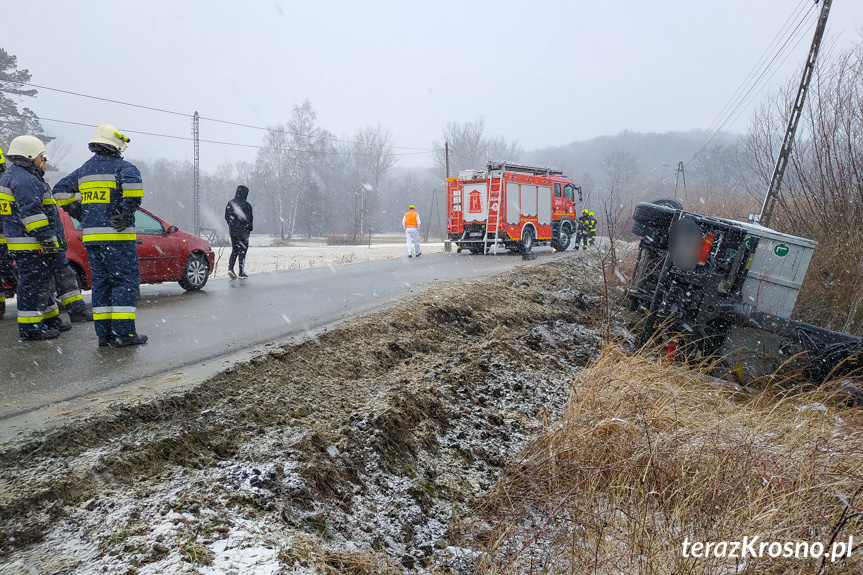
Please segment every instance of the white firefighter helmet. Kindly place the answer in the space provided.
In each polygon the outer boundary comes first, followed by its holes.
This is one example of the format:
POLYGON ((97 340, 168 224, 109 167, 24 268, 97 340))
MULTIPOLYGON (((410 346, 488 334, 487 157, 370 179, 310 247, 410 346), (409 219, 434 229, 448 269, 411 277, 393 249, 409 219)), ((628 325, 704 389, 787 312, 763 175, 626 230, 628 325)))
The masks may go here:
POLYGON ((45 145, 41 140, 34 136, 26 135, 14 138, 11 142, 6 154, 11 157, 16 156, 25 158, 31 161, 42 155, 47 161, 49 159, 45 145))
POLYGON ((101 124, 96 130, 89 143, 95 143, 108 145, 116 149, 120 152, 124 152, 130 139, 122 134, 113 126, 109 124, 101 124))

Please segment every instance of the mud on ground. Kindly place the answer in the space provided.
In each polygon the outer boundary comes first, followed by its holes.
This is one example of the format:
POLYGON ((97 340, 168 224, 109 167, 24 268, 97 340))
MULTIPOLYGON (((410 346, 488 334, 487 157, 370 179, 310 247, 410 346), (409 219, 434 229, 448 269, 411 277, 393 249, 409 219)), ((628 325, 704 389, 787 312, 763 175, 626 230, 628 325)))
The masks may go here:
POLYGON ((188 392, 139 405, 118 407, 112 414, 33 437, 0 454, 0 566, 0 573, 334 573, 471 572, 489 530, 471 516, 473 500, 490 488, 527 439, 558 414, 570 392, 571 377, 599 351, 600 297, 585 291, 584 275, 593 273, 586 254, 567 254, 541 265, 523 266, 501 276, 444 285, 409 303, 339 325, 316 338, 234 367, 188 392))

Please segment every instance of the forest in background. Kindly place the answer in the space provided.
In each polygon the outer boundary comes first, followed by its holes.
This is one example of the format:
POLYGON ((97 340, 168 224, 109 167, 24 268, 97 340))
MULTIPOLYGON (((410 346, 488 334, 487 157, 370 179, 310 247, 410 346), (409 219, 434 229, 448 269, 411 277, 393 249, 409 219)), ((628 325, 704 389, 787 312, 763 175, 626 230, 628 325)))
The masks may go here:
MULTIPOLYGON (((748 131, 741 135, 713 133, 701 130, 658 134, 629 132, 535 150, 523 150, 517 141, 486 133, 484 118, 444 125, 428 167, 399 167, 391 133, 383 126, 365 126, 348 141, 337 139, 332 131, 318 124, 313 104, 307 100, 293 106, 291 118, 267 131, 255 162, 228 162, 200 174, 200 225, 224 236, 223 210, 239 182, 250 186, 257 230, 285 241, 303 237, 322 237, 353 244, 370 232, 397 232, 407 204, 416 204, 424 220, 424 238, 443 238, 445 224, 444 185, 446 174, 444 143, 448 143, 450 173, 483 166, 490 158, 559 167, 584 189, 586 204, 599 218, 599 234, 630 239, 630 217, 636 202, 675 197, 690 211, 736 219, 759 212, 781 144, 798 80, 790 79, 785 87, 765 97, 752 115, 748 131)), ((861 137, 863 130, 863 44, 821 57, 815 73, 771 227, 819 242, 795 312, 802 320, 856 334, 863 334, 863 243, 860 232, 863 201, 861 137)), ((178 226, 190 230, 194 227, 193 165, 169 159, 138 160, 130 148, 128 158, 141 168, 146 188, 145 206, 178 226)), ((18 104, 37 92, 24 86, 30 79, 30 71, 18 69, 15 57, 0 49, 0 146, 5 148, 13 136, 28 133, 40 136, 52 145, 35 112, 18 104)))

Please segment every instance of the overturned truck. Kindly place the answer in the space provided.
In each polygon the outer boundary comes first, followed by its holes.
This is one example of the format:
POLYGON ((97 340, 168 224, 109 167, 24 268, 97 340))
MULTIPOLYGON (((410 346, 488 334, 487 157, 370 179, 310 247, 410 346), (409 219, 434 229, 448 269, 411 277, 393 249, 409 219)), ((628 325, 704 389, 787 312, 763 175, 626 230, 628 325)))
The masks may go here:
POLYGON ((863 349, 861 338, 793 320, 791 314, 817 242, 758 225, 686 212, 675 200, 659 200, 653 203, 638 203, 633 214, 633 234, 640 236, 639 251, 628 295, 630 308, 642 316, 641 343, 661 343, 670 357, 681 355, 693 360, 717 355, 740 376, 756 377, 774 372, 781 367, 795 369, 808 379, 818 382, 848 374, 860 368, 863 349))

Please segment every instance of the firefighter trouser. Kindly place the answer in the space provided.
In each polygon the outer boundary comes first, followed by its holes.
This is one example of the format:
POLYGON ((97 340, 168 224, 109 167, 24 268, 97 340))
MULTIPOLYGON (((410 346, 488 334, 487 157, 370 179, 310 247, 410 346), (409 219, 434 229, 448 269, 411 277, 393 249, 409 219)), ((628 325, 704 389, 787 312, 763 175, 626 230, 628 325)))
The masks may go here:
POLYGON ((581 243, 583 243, 584 248, 586 249, 588 245, 588 231, 581 226, 578 227, 575 243, 575 249, 578 250, 581 243))
POLYGON ((0 243, 0 318, 1 320, 5 312, 5 288, 3 288, 3 283, 13 289, 17 286, 17 280, 15 277, 11 259, 5 243, 0 243))
POLYGON ((13 251, 13 256, 18 269, 17 299, 19 336, 23 338, 45 330, 60 322, 58 316, 59 310, 51 294, 51 282, 55 258, 46 256, 36 250, 13 251))
POLYGON ((51 293, 55 293, 59 302, 67 312, 73 312, 86 311, 87 309, 78 286, 77 275, 71 267, 65 255, 65 250, 61 250, 54 256, 55 260, 53 275, 54 289, 51 293))
POLYGON ((108 245, 98 245, 88 244, 86 247, 92 275, 92 308, 96 335, 100 337, 114 335, 136 335, 135 321, 140 275, 136 243, 132 241, 118 241, 108 245))
POLYGON ((230 255, 228 269, 233 271, 235 262, 239 259, 239 273, 243 275, 246 255, 249 243, 249 235, 231 235, 231 241, 232 251, 230 255))
POLYGON ((412 248, 414 255, 420 255, 421 251, 419 239, 419 232, 417 227, 407 227, 405 230, 406 234, 407 252, 410 257, 412 254, 412 248))

